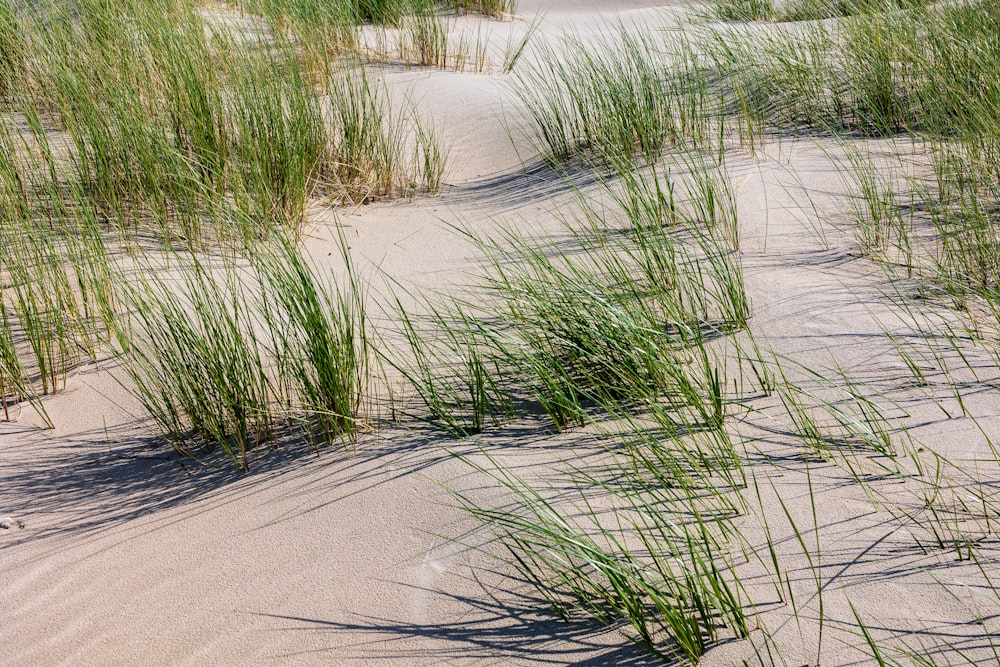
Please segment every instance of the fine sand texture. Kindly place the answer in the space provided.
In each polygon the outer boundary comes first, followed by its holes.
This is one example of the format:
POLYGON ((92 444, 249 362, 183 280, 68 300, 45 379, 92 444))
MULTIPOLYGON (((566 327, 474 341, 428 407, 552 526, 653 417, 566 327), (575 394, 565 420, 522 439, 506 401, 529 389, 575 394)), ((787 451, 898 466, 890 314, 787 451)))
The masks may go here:
MULTIPOLYGON (((393 418, 383 406, 355 442, 312 448, 297 442, 252 458, 250 473, 236 472, 222 456, 199 463, 175 453, 148 425, 113 356, 75 368, 64 391, 43 400, 55 428, 46 428, 27 405, 14 406, 11 423, 0 422, 0 517, 14 520, 0 532, 0 665, 625 665, 686 664, 631 643, 628 624, 603 625, 581 613, 562 621, 513 565, 488 528, 461 508, 454 492, 485 508, 510 502, 509 491, 468 463, 500 462, 529 481, 571 466, 599 468, 609 455, 590 426, 558 431, 538 412, 460 439, 417 419, 393 418)), ((986 638, 997 622, 996 590, 982 586, 983 578, 999 580, 998 549, 989 521, 973 517, 976 501, 956 480, 940 504, 954 510, 965 497, 970 513, 941 521, 976 542, 977 559, 957 559, 955 548, 932 548, 928 525, 884 508, 927 509, 875 456, 860 473, 823 457, 800 456, 779 396, 760 394, 737 407, 730 427, 752 472, 743 488, 752 510, 733 522, 756 551, 738 557, 750 638, 724 630, 701 659, 702 665, 773 664, 830 666, 876 663, 860 625, 889 647, 953 647, 940 664, 997 664, 986 638), (778 584, 770 569, 772 555, 780 563, 778 584)), ((734 147, 724 160, 739 215, 739 249, 754 338, 810 396, 844 387, 848 377, 908 426, 908 442, 975 476, 994 497, 1000 482, 991 443, 1000 432, 1000 370, 984 351, 941 346, 938 359, 955 365, 964 404, 946 390, 914 386, 895 340, 917 340, 920 326, 953 322, 956 314, 937 303, 910 314, 896 306, 901 289, 861 253, 848 215, 851 193, 842 173, 843 143, 816 136, 784 136, 749 151, 734 147)), ((419 312, 427 294, 459 294, 475 300, 478 277, 488 268, 482 251, 462 230, 495 239, 501 226, 541 239, 557 238, 581 197, 600 202, 605 186, 584 169, 561 173, 542 162, 508 75, 497 66, 474 72, 391 66, 377 71, 396 99, 409 99, 432 121, 449 153, 440 193, 334 208, 317 199, 307 213, 304 246, 317 265, 338 272, 341 233, 367 289, 373 326, 393 324, 390 294, 419 312)), ((563 36, 684 25, 687 5, 637 0, 522 0, 512 21, 487 21, 494 56, 532 29, 525 63, 563 36)), ((390 366, 385 370, 397 407, 417 403, 415 395, 390 366)), ((865 141, 866 155, 891 150, 879 140, 865 141)))

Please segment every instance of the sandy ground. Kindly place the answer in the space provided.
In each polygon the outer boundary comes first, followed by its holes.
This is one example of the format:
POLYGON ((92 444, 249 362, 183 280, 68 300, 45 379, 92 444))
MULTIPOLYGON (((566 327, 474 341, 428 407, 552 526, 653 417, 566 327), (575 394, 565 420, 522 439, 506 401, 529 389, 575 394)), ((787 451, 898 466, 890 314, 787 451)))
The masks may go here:
MULTIPOLYGON (((265 457, 248 476, 184 461, 150 437, 128 392, 113 380, 111 360, 79 369, 66 391, 45 403, 57 428, 40 431, 26 411, 16 423, 0 425, 0 513, 25 521, 25 528, 0 531, 0 665, 102 664, 643 665, 658 661, 590 622, 567 624, 556 620, 507 566, 472 548, 487 538, 455 504, 448 487, 488 502, 498 492, 448 451, 475 452, 480 445, 524 469, 554 462, 572 445, 582 457, 588 452, 584 435, 553 435, 543 423, 527 420, 461 443, 423 427, 391 425, 364 437, 350 451, 331 447, 317 455, 293 447, 265 457)), ((948 419, 924 393, 902 387, 903 367, 882 335, 884 328, 906 330, 882 294, 887 287, 868 261, 858 257, 852 231, 838 220, 843 185, 816 139, 789 139, 752 156, 735 154, 729 163, 740 206, 743 258, 755 332, 781 353, 810 367, 839 367, 889 392, 912 417, 915 436, 956 461, 971 460, 985 451, 985 438, 967 419, 948 419), (819 235, 809 200, 821 214, 819 235)), ((555 213, 573 197, 558 177, 534 164, 503 75, 402 70, 385 74, 391 87, 407 92, 433 118, 450 148, 450 165, 441 196, 366 206, 338 214, 355 258, 370 275, 385 274, 415 288, 443 289, 468 283, 480 260, 450 226, 486 229, 499 218, 542 231, 557 228, 555 213)), ((846 598, 875 626, 947 633, 958 646, 976 647, 984 630, 972 622, 969 600, 949 595, 935 580, 959 580, 975 570, 943 552, 919 553, 909 535, 872 506, 834 465, 811 471, 822 531, 822 568, 828 622, 821 664, 863 664, 862 641, 843 629, 851 618, 846 598)), ((762 616, 788 665, 816 664, 815 584, 788 526, 773 528, 807 618, 799 624, 765 583, 755 587, 762 616)), ((546 16, 538 39, 596 28, 621 12, 625 21, 662 21, 664 3, 602 0, 522 1, 517 20, 494 28, 519 32, 540 11, 546 16)), ((788 460, 774 466, 765 496, 780 495, 801 525, 813 525, 805 472, 788 460)), ((741 426, 778 462, 790 445, 769 429, 766 403, 741 426)), ((330 214, 318 211, 307 242, 314 258, 337 252, 330 214)), ((1000 427, 995 390, 971 391, 968 407, 986 427, 1000 427)), ((728 665, 753 656, 747 642, 731 642, 709 652, 704 665, 728 665)), ((998 377, 991 365, 978 378, 984 388, 998 377)))

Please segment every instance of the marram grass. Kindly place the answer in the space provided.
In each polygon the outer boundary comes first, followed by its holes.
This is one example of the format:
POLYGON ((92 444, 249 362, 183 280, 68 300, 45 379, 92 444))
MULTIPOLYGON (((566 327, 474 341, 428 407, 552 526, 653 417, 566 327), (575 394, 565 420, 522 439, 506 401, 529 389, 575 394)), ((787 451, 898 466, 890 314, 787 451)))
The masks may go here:
POLYGON ((369 377, 370 352, 361 291, 352 276, 344 286, 331 288, 317 276, 292 240, 281 237, 253 248, 250 265, 228 262, 215 267, 196 256, 172 257, 179 286, 162 277, 144 277, 128 294, 133 319, 132 336, 123 342, 124 367, 137 397, 160 432, 182 453, 200 457, 220 448, 240 470, 248 470, 255 456, 291 432, 305 433, 316 446, 333 440, 350 439, 360 430, 362 402, 369 377))

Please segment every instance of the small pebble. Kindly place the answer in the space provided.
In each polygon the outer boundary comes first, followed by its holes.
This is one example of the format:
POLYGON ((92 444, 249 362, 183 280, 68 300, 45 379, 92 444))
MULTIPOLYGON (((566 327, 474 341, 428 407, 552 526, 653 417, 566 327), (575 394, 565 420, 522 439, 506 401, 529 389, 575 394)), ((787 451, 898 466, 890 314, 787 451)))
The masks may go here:
POLYGON ((0 529, 8 530, 16 527, 19 529, 23 529, 25 527, 25 523, 20 520, 16 520, 12 517, 8 516, 3 516, 5 517, 0 517, 0 529))

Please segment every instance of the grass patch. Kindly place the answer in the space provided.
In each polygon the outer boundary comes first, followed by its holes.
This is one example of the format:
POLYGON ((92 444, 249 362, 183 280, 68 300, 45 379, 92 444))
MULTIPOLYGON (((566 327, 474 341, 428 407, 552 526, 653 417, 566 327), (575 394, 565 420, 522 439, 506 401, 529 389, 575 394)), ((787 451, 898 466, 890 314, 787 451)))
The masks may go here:
POLYGON ((239 470, 248 471, 253 456, 265 447, 276 446, 289 431, 305 431, 316 445, 335 439, 352 438, 360 429, 359 414, 369 374, 370 346, 366 328, 362 295, 353 276, 343 288, 327 290, 292 241, 285 239, 254 249, 250 267, 229 262, 215 268, 196 256, 172 258, 177 278, 145 277, 128 293, 134 320, 131 336, 123 345, 125 371, 141 404, 164 436, 182 453, 197 456, 221 449, 239 470))

